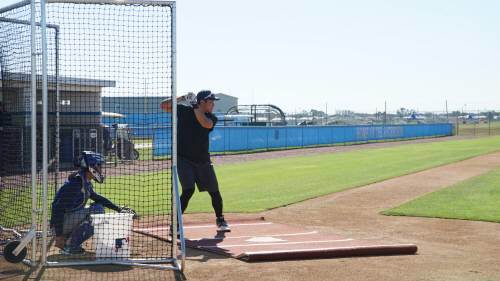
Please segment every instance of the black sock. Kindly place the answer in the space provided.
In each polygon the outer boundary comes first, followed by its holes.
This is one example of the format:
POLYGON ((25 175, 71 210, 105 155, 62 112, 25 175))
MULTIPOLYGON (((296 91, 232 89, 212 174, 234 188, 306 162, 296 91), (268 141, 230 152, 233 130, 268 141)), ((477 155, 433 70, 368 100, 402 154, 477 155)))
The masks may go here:
POLYGON ((221 195, 219 191, 214 192, 210 193, 209 193, 211 197, 212 203, 213 208, 215 212, 217 218, 219 218, 223 216, 223 201, 221 195))

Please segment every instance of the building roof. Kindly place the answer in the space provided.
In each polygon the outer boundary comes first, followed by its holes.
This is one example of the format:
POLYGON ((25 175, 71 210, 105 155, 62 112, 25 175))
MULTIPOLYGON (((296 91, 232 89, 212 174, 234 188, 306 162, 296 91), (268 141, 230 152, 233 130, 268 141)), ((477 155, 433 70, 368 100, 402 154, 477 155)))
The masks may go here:
MULTIPOLYGON (((51 84, 55 84, 57 80, 59 85, 75 85, 79 86, 102 87, 116 87, 116 81, 108 80, 103 80, 83 78, 78 78, 61 76, 57 77, 53 75, 47 75, 47 82, 51 84)), ((2 73, 2 78, 7 81, 27 82, 31 80, 31 74, 23 73, 10 73, 2 73)), ((37 81, 42 81, 42 75, 37 75, 37 81)), ((2 84, 0 78, 0 87, 2 84)))
POLYGON ((224 96, 221 98, 227 98, 238 99, 238 97, 232 96, 227 94, 221 93, 216 93, 216 96, 224 96))

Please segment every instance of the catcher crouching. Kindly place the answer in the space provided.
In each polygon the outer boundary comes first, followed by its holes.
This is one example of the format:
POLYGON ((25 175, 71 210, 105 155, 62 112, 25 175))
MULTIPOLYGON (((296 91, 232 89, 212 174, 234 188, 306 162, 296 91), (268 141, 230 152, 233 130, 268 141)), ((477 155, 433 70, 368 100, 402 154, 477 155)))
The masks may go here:
POLYGON ((106 208, 123 213, 132 213, 136 218, 137 214, 133 209, 126 207, 120 207, 116 205, 108 199, 95 192, 91 180, 94 180, 99 183, 103 183, 105 178, 102 172, 102 167, 105 163, 104 158, 101 154, 90 151, 83 151, 77 162, 75 163, 79 170, 69 176, 67 180, 58 190, 52 203, 52 213, 50 223, 52 232, 55 236, 55 246, 61 249, 61 254, 70 255, 80 255, 86 253, 81 245, 94 234, 94 228, 91 219, 91 214, 103 214, 106 208), (86 207, 87 202, 90 199, 94 202, 86 207))

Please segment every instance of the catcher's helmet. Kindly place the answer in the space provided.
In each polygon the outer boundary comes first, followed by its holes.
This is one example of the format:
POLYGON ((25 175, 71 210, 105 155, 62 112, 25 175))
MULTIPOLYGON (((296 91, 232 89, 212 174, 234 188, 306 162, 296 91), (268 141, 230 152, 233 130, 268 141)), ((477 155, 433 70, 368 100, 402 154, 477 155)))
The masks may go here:
POLYGON ((103 183, 105 178, 105 177, 102 173, 102 166, 105 162, 104 157, 99 153, 91 151, 83 151, 77 162, 75 163, 78 168, 79 166, 81 170, 89 171, 93 176, 95 180, 99 183, 103 183))

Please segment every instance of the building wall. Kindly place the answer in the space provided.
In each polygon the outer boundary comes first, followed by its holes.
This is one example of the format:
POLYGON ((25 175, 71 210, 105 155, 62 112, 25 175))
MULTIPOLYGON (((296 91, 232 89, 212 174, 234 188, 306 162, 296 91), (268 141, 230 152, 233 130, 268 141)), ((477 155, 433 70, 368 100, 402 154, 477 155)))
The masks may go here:
POLYGON ((231 107, 239 105, 238 104, 238 98, 236 97, 220 93, 222 94, 217 94, 217 96, 221 99, 218 101, 216 101, 214 109, 215 114, 216 113, 226 113, 231 107))
MULTIPOLYGON (((94 125, 98 126, 101 122, 101 110, 100 93, 96 92, 82 92, 60 91, 60 125, 94 125)), ((23 89, 12 89, 4 92, 5 99, 4 102, 5 113, 10 116, 10 125, 25 126, 30 126, 31 114, 31 93, 28 87, 23 89)), ((55 117, 56 107, 56 100, 55 91, 51 90, 48 93, 49 104, 48 108, 49 114, 49 118, 55 117)), ((37 93, 37 113, 41 115, 42 109, 41 98, 42 94, 40 90, 37 93)))
POLYGON ((87 126, 90 125, 99 126, 101 123, 101 104, 100 93, 92 92, 82 92, 60 91, 60 122, 61 126, 68 125, 83 125, 87 126))
POLYGON ((130 114, 135 113, 144 114, 161 113, 160 102, 166 98, 161 96, 155 97, 108 97, 104 96, 106 97, 102 97, 102 110, 105 112, 109 112, 126 114, 130 114))
MULTIPOLYGON (((101 100, 99 91, 85 91, 83 87, 73 86, 74 90, 66 89, 60 91, 60 159, 62 168, 72 167, 73 159, 84 150, 102 151, 101 100)), ((28 167, 31 160, 31 154, 30 150, 31 144, 31 91, 29 87, 19 88, 3 89, 4 97, 5 119, 0 135, 6 143, 17 143, 16 148, 10 147, 8 156, 16 159, 9 169, 11 173, 21 172, 24 168, 28 167)), ((56 92, 49 88, 48 99, 49 122, 48 127, 49 158, 53 158, 56 154, 55 148, 56 126, 56 92)), ((42 144, 42 106, 41 101, 42 93, 39 89, 37 93, 37 146, 41 148, 42 144)), ((41 149, 37 153, 41 159, 41 149)))
POLYGON ((6 125, 26 126, 30 126, 30 115, 31 111, 30 102, 30 93, 29 89, 25 88, 18 88, 16 89, 4 89, 3 93, 4 97, 4 106, 6 118, 6 125))

